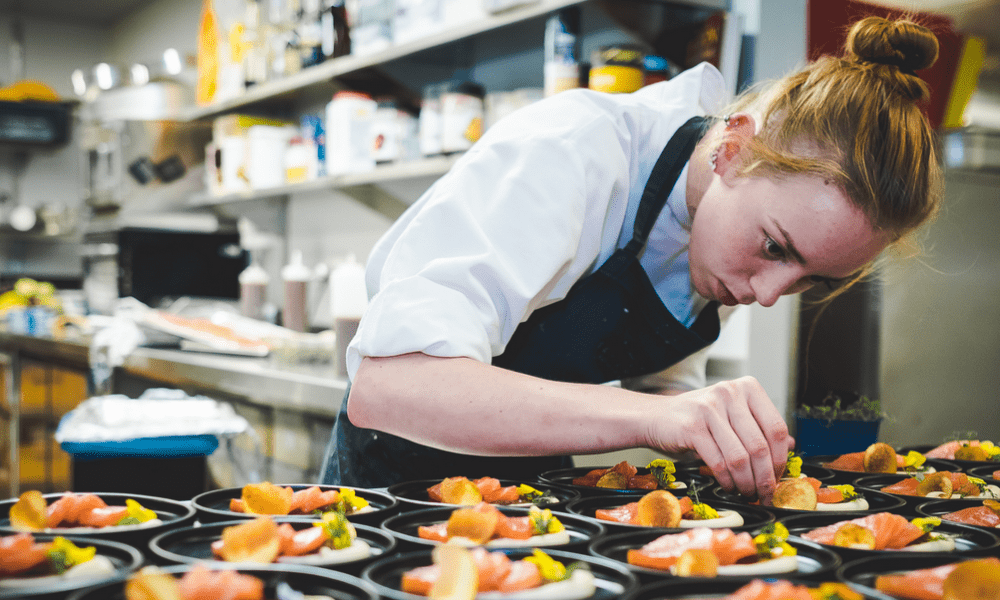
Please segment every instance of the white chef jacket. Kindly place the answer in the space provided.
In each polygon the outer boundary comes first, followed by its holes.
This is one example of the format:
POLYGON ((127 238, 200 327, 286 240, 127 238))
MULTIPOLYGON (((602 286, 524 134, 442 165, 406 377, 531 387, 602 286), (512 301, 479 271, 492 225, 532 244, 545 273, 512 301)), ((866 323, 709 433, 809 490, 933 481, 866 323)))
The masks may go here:
MULTIPOLYGON (((498 122, 392 225, 373 249, 365 271, 369 303, 347 356, 348 373, 352 380, 364 356, 391 356, 413 352, 442 357, 468 357, 486 363, 504 350, 516 327, 536 309, 563 299, 574 283, 598 269, 616 250, 628 244, 642 192, 659 155, 674 132, 691 117, 719 112, 727 96, 722 76, 713 66, 705 62, 670 79, 629 94, 610 94, 581 89, 566 91, 517 111, 498 122)), ((707 301, 691 289, 687 260, 690 223, 685 194, 688 169, 686 165, 654 226, 640 262, 661 299, 676 318, 689 327, 707 301)), ((628 387, 693 389, 704 386, 707 348, 661 373, 623 382, 628 387)), ((720 318, 732 313, 720 306, 720 318)))

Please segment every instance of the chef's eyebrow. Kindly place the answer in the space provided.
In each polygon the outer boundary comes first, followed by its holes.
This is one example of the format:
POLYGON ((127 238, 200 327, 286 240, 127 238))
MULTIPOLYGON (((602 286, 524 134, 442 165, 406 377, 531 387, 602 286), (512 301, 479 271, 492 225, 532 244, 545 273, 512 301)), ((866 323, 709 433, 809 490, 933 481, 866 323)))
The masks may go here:
MULTIPOLYGON (((784 240, 785 249, 792 258, 798 263, 804 266, 807 265, 807 262, 795 246, 793 241, 787 231, 775 220, 774 224, 781 234, 784 240)), ((847 277, 843 278, 838 278, 823 276, 813 276, 826 282, 835 283, 839 283, 848 279, 847 277)))

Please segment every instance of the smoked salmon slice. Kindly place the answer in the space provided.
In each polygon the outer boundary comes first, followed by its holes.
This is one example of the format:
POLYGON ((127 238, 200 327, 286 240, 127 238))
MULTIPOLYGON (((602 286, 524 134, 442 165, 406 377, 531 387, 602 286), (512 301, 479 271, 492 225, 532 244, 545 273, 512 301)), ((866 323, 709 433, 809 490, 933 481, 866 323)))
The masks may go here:
POLYGON ((954 460, 955 456, 955 452, 964 445, 975 447, 980 446, 980 440, 957 440, 948 442, 942 444, 929 451, 924 453, 926 457, 931 458, 954 460))
POLYGON ((65 492, 61 497, 47 507, 47 527, 52 528, 71 526, 75 525, 96 528, 113 526, 129 515, 128 508, 124 506, 109 506, 95 494, 76 494, 72 492, 65 492))
POLYGON ((885 512, 881 512, 850 520, 842 521, 801 534, 803 538, 820 544, 834 545, 834 539, 837 531, 842 526, 848 523, 858 524, 874 533, 875 543, 874 549, 878 550, 903 548, 925 534, 924 530, 914 525, 903 516, 885 512))
MULTIPOLYGON (((943 475, 948 477, 952 486, 952 494, 959 496, 980 496, 980 489, 969 478, 967 474, 944 471, 939 471, 936 475, 943 475)), ((881 488, 881 491, 892 494, 917 496, 921 495, 917 489, 920 483, 917 478, 911 477, 900 481, 891 485, 881 488)))
POLYGON ((51 547, 52 543, 36 543, 33 536, 29 533, 21 533, 0 538, 0 575, 14 575, 25 572, 46 561, 47 557, 47 552, 51 547))
POLYGON ((264 600, 264 586, 263 581, 255 577, 228 570, 212 571, 198 564, 182 577, 179 582, 180 591, 185 600, 206 600, 220 598, 235 600, 264 600))
POLYGON ((761 580, 754 580, 727 597, 723 600, 815 600, 814 596, 810 594, 809 589, 803 585, 797 585, 787 581, 781 581, 765 582, 761 580))
POLYGON ((942 515, 939 517, 944 520, 985 527, 1000 528, 1000 514, 993 510, 985 506, 973 506, 953 512, 942 515))
MULTIPOLYGON (((958 564, 954 563, 933 568, 916 570, 904 573, 880 575, 875 578, 875 586, 877 590, 903 600, 941 600, 944 593, 944 581, 958 564)), ((1000 559, 994 558, 980 559, 992 563, 1000 567, 1000 559)))
POLYGON ((664 535, 650 542, 641 548, 627 550, 627 562, 632 565, 659 570, 666 570, 673 566, 684 552, 690 549, 708 549, 717 557, 719 566, 731 565, 743 558, 755 555, 757 551, 752 538, 748 532, 735 533, 730 529, 695 528, 681 533, 664 535))
MULTIPOLYGON (((478 573, 478 593, 491 592, 510 593, 539 587, 546 583, 537 565, 525 560, 512 561, 504 552, 492 552, 480 547, 471 549, 472 558, 478 573)), ((441 567, 435 564, 416 568, 404 573, 401 580, 401 590, 408 593, 427 596, 434 582, 441 576, 441 567)))
POLYGON ((300 512, 304 514, 309 514, 316 510, 335 504, 340 500, 340 494, 334 490, 329 490, 323 491, 317 486, 313 486, 302 490, 296 491, 293 493, 291 505, 289 512, 300 512))
MULTIPOLYGON (((638 515, 639 506, 638 502, 631 502, 619 507, 607 509, 595 509, 595 518, 602 520, 612 521, 630 524, 639 524, 638 515)), ((694 518, 693 507, 693 502, 690 497, 685 496, 678 499, 682 516, 682 518, 689 519, 694 518)))

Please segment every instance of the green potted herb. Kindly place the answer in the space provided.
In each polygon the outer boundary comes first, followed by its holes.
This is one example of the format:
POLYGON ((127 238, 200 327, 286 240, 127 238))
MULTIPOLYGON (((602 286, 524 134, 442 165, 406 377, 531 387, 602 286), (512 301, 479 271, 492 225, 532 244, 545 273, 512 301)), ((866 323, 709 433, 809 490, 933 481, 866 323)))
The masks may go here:
POLYGON ((821 403, 814 405, 802 405, 795 411, 797 451, 805 456, 834 455, 863 451, 877 441, 880 424, 887 415, 883 410, 879 400, 861 396, 852 402, 846 402, 840 393, 830 392, 821 403))

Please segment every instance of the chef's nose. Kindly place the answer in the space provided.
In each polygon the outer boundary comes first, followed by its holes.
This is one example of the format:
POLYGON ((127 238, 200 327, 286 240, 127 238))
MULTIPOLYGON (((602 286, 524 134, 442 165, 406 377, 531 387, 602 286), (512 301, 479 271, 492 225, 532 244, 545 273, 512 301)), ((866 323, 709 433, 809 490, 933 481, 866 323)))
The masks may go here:
POLYGON ((776 268, 768 269, 758 273, 751 281, 751 286, 758 304, 765 307, 773 306, 781 296, 796 293, 803 291, 802 274, 788 264, 776 268))

